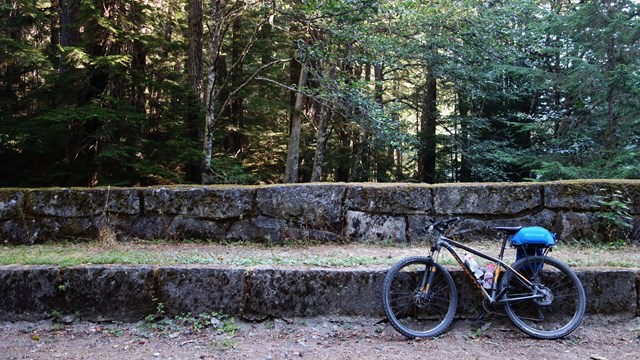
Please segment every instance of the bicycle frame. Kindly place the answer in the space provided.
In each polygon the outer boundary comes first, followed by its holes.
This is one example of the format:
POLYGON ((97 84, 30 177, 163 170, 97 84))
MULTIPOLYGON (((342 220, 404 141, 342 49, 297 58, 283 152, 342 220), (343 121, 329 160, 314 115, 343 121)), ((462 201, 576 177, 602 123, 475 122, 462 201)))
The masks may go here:
MULTIPOLYGON (((503 261, 506 246, 508 238, 506 234, 503 238, 500 252, 498 258, 493 257, 463 244, 448 238, 441 233, 431 251, 431 257, 436 264, 440 255, 440 251, 444 248, 449 252, 464 270, 486 299, 492 304, 500 304, 544 297, 543 294, 538 293, 536 286, 524 276, 516 271, 508 264, 503 261), (475 277, 469 266, 464 262, 463 258, 456 250, 456 248, 462 249, 479 257, 496 263, 494 279, 491 287, 488 292, 475 277), (502 289, 498 294, 498 281, 502 268, 506 272, 511 272, 516 275, 519 279, 533 291, 533 295, 515 298, 503 299, 502 297, 507 289, 502 289)), ((427 277, 423 288, 427 292, 431 285, 434 276, 435 266, 434 266, 427 277)))

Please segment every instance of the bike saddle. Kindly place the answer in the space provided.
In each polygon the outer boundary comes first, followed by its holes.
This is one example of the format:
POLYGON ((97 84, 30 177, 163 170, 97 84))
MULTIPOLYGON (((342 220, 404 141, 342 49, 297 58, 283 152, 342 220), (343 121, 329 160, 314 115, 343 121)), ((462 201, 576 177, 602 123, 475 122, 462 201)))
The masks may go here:
POLYGON ((523 226, 519 226, 515 227, 494 227, 495 230, 501 231, 509 235, 513 235, 523 228, 523 226))

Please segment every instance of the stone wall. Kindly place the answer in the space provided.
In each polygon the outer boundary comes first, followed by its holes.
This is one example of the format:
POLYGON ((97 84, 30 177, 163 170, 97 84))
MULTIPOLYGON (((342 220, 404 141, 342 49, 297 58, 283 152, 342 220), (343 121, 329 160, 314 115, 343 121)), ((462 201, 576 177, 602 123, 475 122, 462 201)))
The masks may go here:
MULTIPOLYGON (((344 270, 335 269, 229 268, 214 268, 206 266, 115 266, 87 265, 70 267, 46 266, 0 266, 0 321, 37 320, 51 317, 54 312, 79 315, 83 320, 98 321, 136 321, 156 312, 160 303, 166 315, 195 314, 217 311, 251 320, 279 317, 343 315, 348 316, 383 316, 380 292, 386 271, 372 269, 344 270)), ((640 270, 579 270, 575 272, 583 284, 587 298, 587 313, 640 316, 640 270)), ((482 309, 482 299, 462 269, 451 270, 459 295, 457 317, 476 318, 482 309)))
POLYGON ((110 227, 122 242, 135 238, 152 239, 198 239, 232 241, 278 241, 286 239, 311 239, 325 241, 381 241, 410 242, 424 240, 426 219, 459 216, 465 219, 457 225, 462 238, 494 236, 493 226, 538 225, 551 229, 562 239, 592 237, 598 230, 595 214, 601 209, 597 197, 619 191, 628 202, 634 225, 630 236, 637 241, 640 237, 640 181, 586 180, 540 183, 492 183, 470 184, 351 184, 335 183, 257 186, 182 186, 139 188, 98 188, 0 189, 0 244, 30 244, 63 239, 96 239, 101 228, 110 227))

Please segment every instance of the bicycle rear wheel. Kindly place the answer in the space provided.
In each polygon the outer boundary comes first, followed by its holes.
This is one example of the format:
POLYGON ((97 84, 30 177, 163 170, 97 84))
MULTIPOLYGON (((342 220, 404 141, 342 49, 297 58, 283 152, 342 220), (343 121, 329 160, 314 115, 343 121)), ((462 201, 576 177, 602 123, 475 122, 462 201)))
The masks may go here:
POLYGON ((576 329, 582 320, 586 306, 586 298, 582 284, 575 274, 563 263, 558 260, 544 256, 529 256, 516 261, 511 267, 534 284, 535 290, 525 284, 518 275, 510 271, 506 272, 501 282, 501 288, 506 290, 503 300, 515 299, 539 294, 544 295, 538 298, 509 302, 505 303, 505 311, 515 326, 530 336, 543 339, 555 339, 566 336, 576 329))
POLYGON ((410 338, 424 338, 436 336, 445 331, 452 321, 457 308, 457 291, 451 275, 439 264, 434 263, 430 257, 411 257, 402 260, 394 265, 385 278, 383 286, 383 304, 384 310, 392 326, 401 334, 410 338), (434 268, 434 278, 431 286, 426 293, 422 287, 423 280, 434 268))

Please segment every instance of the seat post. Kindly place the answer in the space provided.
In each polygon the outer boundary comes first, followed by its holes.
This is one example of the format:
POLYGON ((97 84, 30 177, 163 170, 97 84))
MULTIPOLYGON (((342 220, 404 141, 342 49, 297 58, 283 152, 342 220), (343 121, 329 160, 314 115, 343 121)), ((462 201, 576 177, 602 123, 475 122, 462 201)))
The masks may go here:
POLYGON ((501 249, 500 250, 499 256, 499 260, 503 261, 504 254, 508 238, 509 238, 509 234, 505 232, 503 232, 501 249))
POLYGON ((503 239, 501 248, 499 256, 499 258, 502 262, 504 254, 504 253, 506 246, 507 241, 509 237, 510 236, 514 235, 524 227, 522 226, 518 226, 516 227, 495 227, 494 229, 499 231, 503 233, 503 239))

